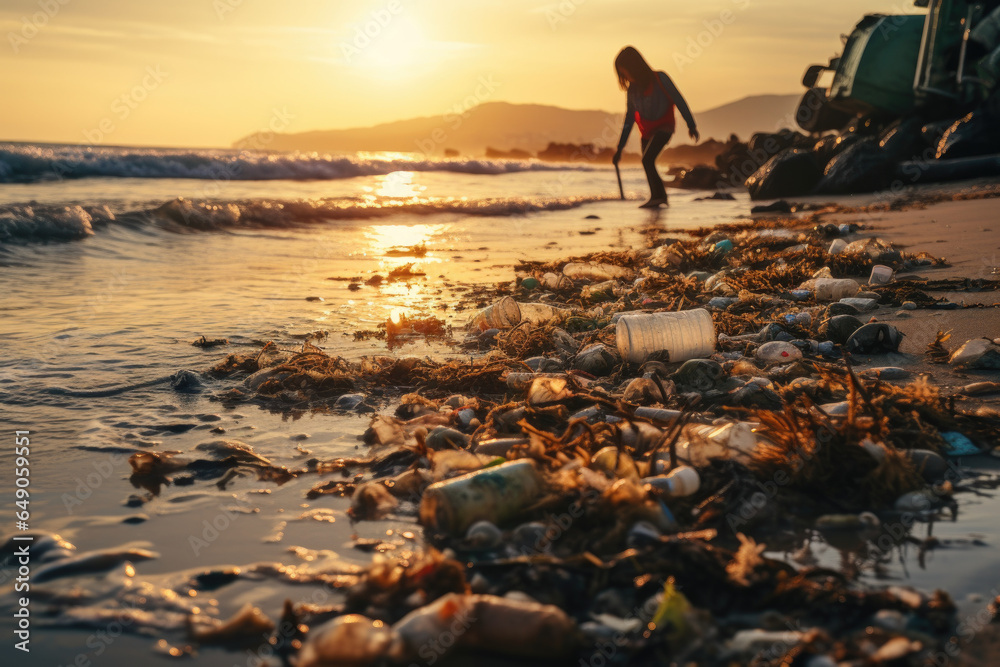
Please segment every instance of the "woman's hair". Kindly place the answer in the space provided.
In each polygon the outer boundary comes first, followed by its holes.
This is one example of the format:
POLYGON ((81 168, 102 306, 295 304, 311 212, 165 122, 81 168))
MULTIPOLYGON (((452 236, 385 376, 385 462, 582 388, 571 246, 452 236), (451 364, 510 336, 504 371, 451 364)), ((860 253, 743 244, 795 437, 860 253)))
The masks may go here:
POLYGON ((629 85, 624 74, 626 70, 640 87, 644 88, 654 81, 655 74, 638 50, 631 46, 627 46, 620 51, 615 60, 615 68, 621 89, 627 90, 629 85))

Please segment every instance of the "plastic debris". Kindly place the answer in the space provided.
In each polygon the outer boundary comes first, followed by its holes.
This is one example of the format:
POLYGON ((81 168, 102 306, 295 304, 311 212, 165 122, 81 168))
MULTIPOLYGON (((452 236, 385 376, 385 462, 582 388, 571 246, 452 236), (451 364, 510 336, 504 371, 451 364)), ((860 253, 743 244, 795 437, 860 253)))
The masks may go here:
POLYGON ((505 463, 430 485, 423 494, 420 509, 420 521, 425 526, 454 534, 463 534, 474 522, 486 520, 501 524, 517 516, 524 508, 538 497, 541 487, 534 465, 528 459, 505 463))
POLYGON ((941 437, 944 439, 948 446, 945 452, 948 456, 954 457, 969 456, 980 454, 981 450, 967 437, 961 433, 955 431, 941 432, 941 437))

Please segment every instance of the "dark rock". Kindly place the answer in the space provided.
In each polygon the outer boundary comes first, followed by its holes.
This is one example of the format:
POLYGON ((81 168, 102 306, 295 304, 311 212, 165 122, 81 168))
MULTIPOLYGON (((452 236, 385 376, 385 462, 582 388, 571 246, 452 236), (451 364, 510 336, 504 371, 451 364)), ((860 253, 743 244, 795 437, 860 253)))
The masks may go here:
POLYGON ((750 154, 768 153, 775 155, 789 148, 796 147, 804 148, 811 144, 810 138, 799 132, 788 129, 783 129, 776 133, 756 133, 752 135, 747 147, 750 154))
POLYGON ((880 135, 879 144, 883 152, 893 161, 908 160, 920 156, 921 152, 927 150, 921 135, 921 119, 914 117, 901 119, 893 123, 880 135))
POLYGON ((188 370, 182 370, 175 373, 170 380, 171 387, 176 391, 186 393, 196 393, 202 391, 203 385, 199 377, 195 372, 188 370))
POLYGON ((893 166, 892 161, 886 153, 882 151, 877 137, 866 137, 848 147, 828 163, 817 189, 818 194, 848 194, 862 192, 870 192, 885 188, 889 183, 893 166))
POLYGON ((944 132, 937 146, 936 157, 940 159, 949 159, 982 156, 1000 152, 1000 114, 991 114, 988 108, 983 108, 969 114, 956 122, 944 132))
POLYGON ((760 156, 750 156, 747 144, 737 140, 731 142, 730 147, 715 157, 715 165, 720 172, 725 183, 733 187, 741 187, 749 176, 753 174, 763 163, 773 155, 766 153, 760 156))
POLYGON ((819 332, 820 336, 836 344, 846 344, 851 335, 863 326, 862 322, 854 316, 845 314, 832 317, 820 327, 819 332))
POLYGON ((789 214, 793 212, 792 206, 785 200, 779 200, 767 205, 760 205, 752 207, 751 212, 753 214, 770 213, 785 213, 789 214))
POLYGON ((929 450, 915 449, 905 450, 906 456, 912 461, 915 467, 927 481, 935 481, 944 477, 948 470, 948 464, 946 460, 938 454, 929 450))
POLYGON ((695 201, 723 200, 728 201, 735 200, 735 197, 731 193, 725 192, 717 192, 710 196, 697 198, 696 197, 695 201))
POLYGON ((850 146, 860 140, 859 136, 854 134, 846 135, 840 135, 838 134, 825 137, 816 142, 813 149, 818 163, 824 167, 835 157, 845 150, 850 146))
POLYGON ((524 160, 530 159, 532 156, 530 152, 518 148, 514 148, 508 151, 501 150, 486 146, 485 153, 486 158, 491 159, 501 159, 524 160))
POLYGON ((814 153, 807 149, 789 148, 772 158, 745 182, 752 200, 772 199, 809 194, 824 175, 814 153))
POLYGON ((579 352, 574 360, 573 365, 574 368, 585 371, 596 376, 605 376, 609 374, 620 361, 615 353, 603 344, 598 343, 590 346, 579 352))
POLYGON ((856 307, 847 303, 836 302, 831 304, 827 309, 827 317, 833 317, 839 315, 850 315, 855 316, 860 314, 860 310, 856 307))
POLYGON ((676 373, 672 377, 673 382, 680 387, 697 391, 706 391, 713 388, 723 375, 723 368, 718 362, 708 359, 692 359, 683 363, 676 373))
POLYGON ((685 189, 716 189, 722 181, 722 173, 713 167, 705 165, 699 165, 685 172, 675 184, 679 187, 685 189))

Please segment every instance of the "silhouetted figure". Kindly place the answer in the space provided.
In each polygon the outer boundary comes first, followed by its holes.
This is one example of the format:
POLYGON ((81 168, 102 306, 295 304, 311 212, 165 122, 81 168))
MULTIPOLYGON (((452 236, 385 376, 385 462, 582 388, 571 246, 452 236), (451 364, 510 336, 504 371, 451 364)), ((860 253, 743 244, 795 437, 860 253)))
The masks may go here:
POLYGON ((653 71, 642 56, 634 47, 628 46, 619 53, 615 61, 615 68, 621 88, 627 93, 627 108, 620 140, 613 161, 615 165, 619 162, 633 125, 637 123, 641 134, 642 162, 650 188, 650 199, 640 208, 655 208, 667 203, 667 194, 662 180, 656 171, 655 162, 656 158, 669 141, 675 129, 675 106, 679 109, 687 124, 689 136, 697 143, 700 138, 695 122, 686 102, 666 73, 653 71))

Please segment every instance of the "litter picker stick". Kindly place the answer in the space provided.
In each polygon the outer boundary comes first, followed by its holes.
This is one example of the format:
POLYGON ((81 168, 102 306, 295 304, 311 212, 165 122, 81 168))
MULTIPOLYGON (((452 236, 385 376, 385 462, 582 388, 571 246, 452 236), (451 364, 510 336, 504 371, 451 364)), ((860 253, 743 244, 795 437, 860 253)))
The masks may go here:
POLYGON ((621 200, 625 200, 625 198, 621 178, 620 171, 619 167, 617 163, 614 164, 615 168, 621 200))

